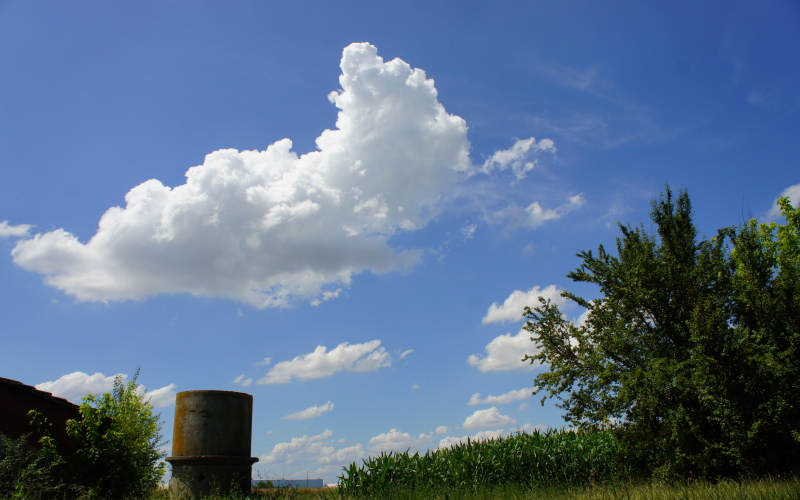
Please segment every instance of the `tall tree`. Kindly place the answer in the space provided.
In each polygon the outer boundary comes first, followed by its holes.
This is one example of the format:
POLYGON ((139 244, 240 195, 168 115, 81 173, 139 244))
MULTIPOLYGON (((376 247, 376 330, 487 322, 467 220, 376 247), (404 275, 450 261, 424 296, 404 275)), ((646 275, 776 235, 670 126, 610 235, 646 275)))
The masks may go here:
POLYGON ((682 191, 676 200, 668 186, 664 195, 652 204, 651 218, 657 226, 657 238, 638 228, 620 225, 616 257, 599 245, 596 257, 591 250, 577 253, 583 263, 567 276, 577 282, 595 283, 600 289, 600 296, 591 301, 565 291, 563 295, 589 310, 585 325, 575 325, 565 319, 556 305, 542 299, 538 307, 525 309, 526 327, 538 350, 525 358, 549 367, 534 379, 537 390, 557 399, 567 422, 584 427, 615 425, 623 435, 627 460, 641 470, 668 477, 716 476, 777 471, 798 465, 800 446, 798 422, 800 403, 798 352, 800 336, 800 214, 785 200, 780 201, 787 225, 760 225, 753 220, 740 229, 722 228, 714 238, 698 241, 688 195, 682 191))

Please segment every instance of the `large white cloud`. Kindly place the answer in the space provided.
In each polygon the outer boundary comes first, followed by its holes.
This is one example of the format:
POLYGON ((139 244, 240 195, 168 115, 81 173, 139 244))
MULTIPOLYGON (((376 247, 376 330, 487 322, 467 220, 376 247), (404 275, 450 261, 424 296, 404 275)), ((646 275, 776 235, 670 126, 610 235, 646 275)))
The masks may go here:
POLYGON ((32 226, 27 224, 14 225, 10 225, 7 220, 2 220, 4 221, 0 221, 0 238, 15 237, 19 238, 22 237, 27 237, 32 226))
POLYGON ((417 253, 395 251, 387 240, 398 231, 422 228, 438 213, 442 197, 458 182, 474 171, 470 161, 466 122, 462 118, 449 114, 439 102, 432 78, 398 58, 385 62, 369 43, 354 43, 343 49, 339 91, 329 93, 329 99, 339 110, 335 128, 323 131, 316 140, 317 149, 298 156, 289 139, 278 140, 262 151, 219 150, 206 155, 203 164, 187 169, 185 183, 171 188, 152 178, 131 189, 125 196, 125 206, 108 208, 101 218, 95 235, 85 243, 62 228, 19 241, 12 252, 15 264, 43 275, 46 283, 84 301, 136 300, 163 293, 186 293, 201 296, 227 297, 261 307, 284 306, 299 298, 320 302, 337 296, 341 287, 349 285, 353 275, 364 271, 383 272, 415 263, 417 253))
POLYGON ((492 303, 482 321, 483 324, 498 322, 517 321, 522 321, 523 317, 523 310, 525 306, 534 307, 538 306, 540 297, 549 300, 556 305, 562 305, 567 301, 560 295, 563 290, 559 290, 554 283, 542 289, 538 285, 526 291, 518 290, 513 291, 505 300, 501 306, 494 302, 492 303))
POLYGON ((475 354, 470 355, 467 360, 469 364, 478 368, 481 372, 521 370, 530 370, 540 365, 521 361, 525 354, 533 355, 538 351, 535 345, 530 339, 530 333, 523 329, 513 336, 507 333, 496 337, 485 346, 486 355, 482 357, 475 354))
POLYGON ((335 405, 329 401, 321 406, 313 405, 303 410, 293 413, 287 415, 281 418, 293 420, 306 420, 318 417, 325 413, 333 410, 335 405))
POLYGON ((495 406, 484 410, 477 410, 471 415, 466 418, 462 427, 465 429, 470 430, 483 429, 491 427, 503 427, 514 424, 515 420, 511 417, 501 414, 495 406))
MULTIPOLYGON (((50 392, 57 396, 62 397, 74 403, 79 404, 84 396, 90 394, 98 395, 112 390, 115 378, 120 375, 124 381, 128 378, 126 374, 119 374, 107 376, 99 372, 90 375, 79 370, 62 376, 56 380, 43 382, 34 386, 40 390, 50 392)), ((138 392, 156 408, 169 406, 174 404, 177 386, 173 383, 163 387, 149 391, 142 385, 137 386, 138 392)))
POLYGON ((475 393, 469 398, 468 405, 471 406, 486 404, 506 404, 512 402, 529 398, 532 394, 531 388, 521 388, 523 389, 513 390, 497 396, 489 395, 485 398, 481 398, 481 393, 475 393))
POLYGON ((292 378, 307 379, 315 379, 327 377, 341 371, 360 372, 372 371, 391 366, 392 358, 381 345, 381 341, 377 339, 359 344, 350 344, 343 342, 329 352, 325 346, 317 346, 313 352, 277 363, 256 383, 263 384, 279 384, 291 382, 292 378))
MULTIPOLYGON (((788 197, 790 202, 793 207, 797 207, 800 206, 800 184, 796 184, 788 187, 781 193, 779 197, 788 197)), ((780 209, 777 204, 777 197, 768 214, 769 217, 774 218, 781 214, 780 209)))

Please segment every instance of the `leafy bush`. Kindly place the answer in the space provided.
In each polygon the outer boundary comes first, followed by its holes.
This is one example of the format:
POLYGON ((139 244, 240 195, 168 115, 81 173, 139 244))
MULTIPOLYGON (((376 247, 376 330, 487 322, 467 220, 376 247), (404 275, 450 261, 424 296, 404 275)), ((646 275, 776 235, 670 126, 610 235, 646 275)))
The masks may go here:
POLYGON ((112 392, 103 394, 99 398, 92 395, 85 396, 80 407, 81 420, 68 420, 67 425, 67 434, 75 442, 76 450, 66 461, 70 476, 77 483, 86 488, 92 496, 103 498, 141 498, 158 485, 164 473, 165 464, 160 460, 165 456, 157 450, 162 441, 158 416, 153 414, 152 405, 137 392, 138 369, 135 375, 126 385, 120 375, 115 379, 112 392))

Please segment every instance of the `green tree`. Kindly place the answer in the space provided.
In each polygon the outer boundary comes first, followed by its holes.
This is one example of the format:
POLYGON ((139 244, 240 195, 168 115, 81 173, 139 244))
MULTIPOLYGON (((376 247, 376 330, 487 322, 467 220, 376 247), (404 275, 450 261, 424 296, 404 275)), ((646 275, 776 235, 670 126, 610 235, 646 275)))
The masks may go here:
POLYGON ((652 205, 651 218, 657 226, 658 238, 641 229, 620 225, 616 257, 599 245, 596 257, 591 251, 580 251, 581 265, 567 276, 574 281, 598 284, 601 294, 592 301, 564 291, 563 295, 589 310, 586 324, 578 326, 564 319, 558 307, 543 299, 538 307, 525 309, 526 327, 538 350, 524 359, 549 367, 535 378, 536 391, 557 399, 566 421, 581 427, 615 425, 623 437, 625 459, 636 468, 667 477, 712 477, 782 471, 797 466, 800 455, 800 352, 800 214, 784 199, 779 202, 788 224, 781 226, 750 221, 739 230, 723 227, 713 239, 698 241, 687 193, 681 193, 675 201, 668 186, 664 195, 652 205))
POLYGON ((139 370, 126 385, 121 375, 115 378, 112 391, 99 396, 85 395, 79 409, 81 418, 77 420, 71 419, 67 421, 67 435, 70 440, 71 453, 61 455, 56 442, 46 431, 47 422, 36 411, 32 412, 33 422, 45 436, 40 441, 42 455, 51 465, 48 473, 51 483, 64 485, 59 498, 85 497, 92 498, 115 499, 144 498, 158 485, 166 467, 161 460, 165 455, 157 451, 162 441, 158 416, 153 414, 151 404, 142 397, 136 384, 139 370))
POLYGON ((166 467, 161 460, 164 456, 158 449, 162 442, 158 415, 154 415, 151 403, 143 399, 137 387, 138 371, 126 385, 120 375, 115 378, 112 391, 97 397, 90 395, 85 396, 80 407, 81 419, 67 421, 67 434, 77 445, 76 451, 67 459, 70 475, 94 496, 101 498, 142 498, 158 485, 166 467))

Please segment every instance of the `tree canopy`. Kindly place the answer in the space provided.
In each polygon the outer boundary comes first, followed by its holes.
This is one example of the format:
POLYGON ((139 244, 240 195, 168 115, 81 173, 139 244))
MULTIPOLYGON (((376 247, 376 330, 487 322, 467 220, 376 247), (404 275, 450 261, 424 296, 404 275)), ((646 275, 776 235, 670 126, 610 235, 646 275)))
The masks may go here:
POLYGON ((562 295, 589 310, 585 323, 577 326, 563 317, 557 305, 540 298, 539 306, 525 308, 526 327, 537 350, 524 358, 548 367, 534 379, 535 391, 556 399, 568 423, 581 427, 615 426, 624 437, 626 460, 640 469, 665 477, 715 477, 778 472, 797 467, 800 462, 800 243, 800 212, 785 199, 778 200, 787 224, 760 224, 752 219, 739 228, 725 227, 710 239, 698 239, 688 194, 682 191, 676 200, 668 186, 662 197, 652 203, 651 218, 657 227, 657 236, 621 223, 614 256, 601 245, 596 252, 579 251, 580 266, 566 276, 574 281, 598 284, 600 297, 590 300, 565 291, 562 295))

